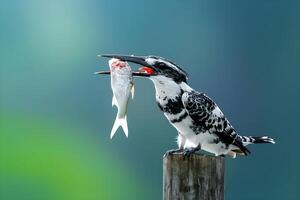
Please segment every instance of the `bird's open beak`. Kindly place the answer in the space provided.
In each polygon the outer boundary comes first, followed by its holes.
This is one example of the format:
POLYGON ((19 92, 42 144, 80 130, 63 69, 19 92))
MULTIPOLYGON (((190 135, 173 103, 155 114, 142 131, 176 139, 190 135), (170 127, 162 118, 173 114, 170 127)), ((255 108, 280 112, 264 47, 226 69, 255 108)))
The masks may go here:
MULTIPOLYGON (((120 60, 137 64, 142 65, 138 72, 133 72, 133 76, 148 77, 149 77, 156 74, 155 69, 155 68, 148 63, 146 62, 147 56, 139 56, 127 55, 109 54, 103 54, 98 56, 112 58, 116 58, 120 60)), ((110 72, 108 71, 105 71, 101 72, 97 72, 94 74, 110 74, 110 72)))

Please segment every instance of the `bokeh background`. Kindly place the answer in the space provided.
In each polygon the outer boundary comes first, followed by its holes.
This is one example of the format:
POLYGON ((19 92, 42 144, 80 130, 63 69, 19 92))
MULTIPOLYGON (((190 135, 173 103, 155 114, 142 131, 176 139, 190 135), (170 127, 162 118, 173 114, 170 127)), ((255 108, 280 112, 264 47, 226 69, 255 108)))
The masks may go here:
POLYGON ((226 160, 226 200, 299 199, 300 160, 298 151, 300 136, 299 132, 300 64, 300 1, 220 1, 178 0, 172 1, 106 0, 2 0, 0 8, 0 139, 0 200, 46 200, 143 199, 162 199, 162 157, 166 150, 176 147, 175 141, 176 131, 169 124, 157 107, 152 83, 145 79, 136 79, 136 97, 130 102, 128 115, 129 135, 128 140, 120 129, 111 141, 109 135, 115 118, 116 110, 111 108, 110 78, 97 76, 92 73, 105 68, 107 60, 95 56, 100 53, 116 53, 142 55, 157 55, 171 59, 186 70, 189 74, 189 83, 193 88, 206 93, 217 102, 239 133, 246 135, 270 135, 276 139, 277 145, 254 145, 249 148, 253 151, 250 156, 226 160))

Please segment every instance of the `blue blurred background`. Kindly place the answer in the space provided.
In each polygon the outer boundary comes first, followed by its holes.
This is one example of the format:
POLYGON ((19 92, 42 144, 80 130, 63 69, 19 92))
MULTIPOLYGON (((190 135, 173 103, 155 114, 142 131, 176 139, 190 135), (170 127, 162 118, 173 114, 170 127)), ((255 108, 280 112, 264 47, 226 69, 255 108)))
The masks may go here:
POLYGON ((100 53, 116 53, 142 55, 154 54, 171 59, 188 72, 190 85, 197 90, 205 92, 217 102, 239 133, 246 135, 270 135, 276 139, 277 145, 251 145, 252 155, 226 160, 226 200, 298 199, 300 159, 298 153, 299 139, 299 109, 298 105, 300 94, 299 80, 300 66, 300 1, 210 1, 188 0, 184 1, 94 0, 2 0, 0 8, 0 90, 0 197, 4 200, 24 199, 28 200, 127 199, 162 199, 162 156, 166 150, 176 147, 175 141, 176 131, 169 124, 157 107, 152 83, 148 80, 136 79, 136 96, 129 106, 129 139, 119 130, 112 141, 108 138, 117 110, 111 108, 110 78, 97 76, 92 72, 103 69, 107 61, 95 56, 100 53))

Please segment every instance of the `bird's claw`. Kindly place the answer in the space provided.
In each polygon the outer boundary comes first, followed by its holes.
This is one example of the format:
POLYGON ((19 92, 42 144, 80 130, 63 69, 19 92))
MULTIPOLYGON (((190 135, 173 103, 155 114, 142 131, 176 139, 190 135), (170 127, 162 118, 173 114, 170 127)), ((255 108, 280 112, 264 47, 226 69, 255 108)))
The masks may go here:
POLYGON ((192 154, 196 152, 195 148, 186 148, 188 149, 184 149, 183 154, 184 157, 188 157, 192 154))
POLYGON ((200 145, 196 147, 187 148, 183 150, 183 155, 184 157, 188 157, 198 151, 201 150, 201 146, 200 145))
POLYGON ((167 156, 177 153, 181 153, 181 151, 184 157, 188 157, 194 153, 200 150, 201 150, 201 146, 199 145, 196 147, 194 147, 182 149, 183 148, 169 150, 165 153, 163 157, 167 157, 167 156))
POLYGON ((163 157, 166 157, 175 153, 181 152, 184 150, 182 149, 172 149, 170 150, 169 150, 165 153, 163 157))

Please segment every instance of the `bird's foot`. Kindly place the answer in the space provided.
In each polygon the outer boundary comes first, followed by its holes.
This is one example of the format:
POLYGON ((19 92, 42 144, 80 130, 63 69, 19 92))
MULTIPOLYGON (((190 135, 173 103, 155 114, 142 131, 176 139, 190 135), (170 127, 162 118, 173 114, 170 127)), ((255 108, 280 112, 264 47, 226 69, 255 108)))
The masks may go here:
POLYGON ((188 157, 198 151, 201 150, 201 146, 199 145, 196 147, 192 147, 184 149, 183 152, 184 157, 188 157))
POLYGON ((170 150, 169 150, 165 153, 163 157, 166 157, 175 153, 178 153, 183 151, 183 149, 172 149, 170 150))

